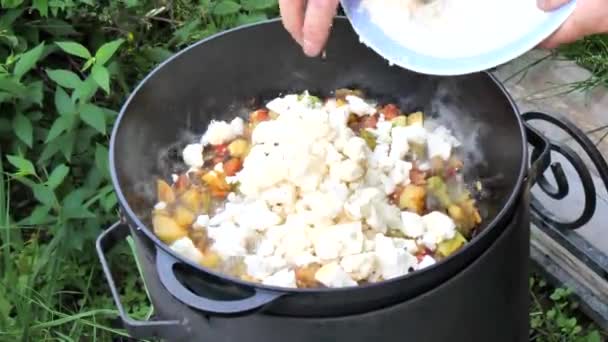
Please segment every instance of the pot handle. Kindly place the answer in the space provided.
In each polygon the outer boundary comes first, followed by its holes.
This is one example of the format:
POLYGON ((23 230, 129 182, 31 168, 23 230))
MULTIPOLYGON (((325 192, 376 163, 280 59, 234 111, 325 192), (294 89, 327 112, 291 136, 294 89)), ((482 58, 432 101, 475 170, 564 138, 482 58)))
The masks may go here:
POLYGON ((177 320, 153 321, 140 321, 130 318, 123 307, 118 290, 116 287, 109 264, 106 257, 106 253, 116 246, 117 243, 125 239, 130 233, 128 225, 121 222, 116 222, 99 236, 96 242, 96 248, 106 280, 109 286, 123 326, 131 336, 138 339, 157 338, 161 338, 165 337, 164 332, 168 330, 174 331, 182 329, 183 323, 177 320))
MULTIPOLYGON (((578 218, 568 221, 562 220, 541 204, 532 193, 531 201, 532 211, 546 222, 559 229, 578 229, 585 225, 594 215, 597 203, 595 183, 587 166, 578 153, 563 143, 547 139, 549 143, 549 150, 561 155, 572 165, 578 176, 583 189, 585 205, 583 211, 578 218)), ((537 120, 549 123, 564 131, 577 143, 588 156, 592 164, 596 167, 599 177, 604 185, 608 190, 608 164, 602 155, 585 133, 578 128, 569 120, 563 116, 551 115, 540 112, 528 112, 521 115, 526 122, 537 120)), ((541 190, 550 197, 556 200, 564 199, 568 194, 570 189, 567 177, 560 163, 555 161, 550 167, 557 186, 553 186, 542 173, 538 175, 537 182, 541 190)))
POLYGON ((219 300, 202 297, 196 294, 182 284, 175 274, 174 267, 178 264, 183 263, 161 249, 157 247, 156 260, 157 272, 162 283, 169 292, 177 299, 188 306, 206 313, 218 315, 245 315, 261 309, 272 302, 281 297, 287 293, 264 290, 256 288, 251 296, 242 299, 232 300, 219 300))
POLYGON ((524 125, 526 132, 527 142, 533 146, 534 148, 531 154, 530 168, 528 174, 528 181, 531 187, 537 180, 537 178, 541 176, 550 165, 550 143, 543 135, 525 121, 524 120, 524 125))

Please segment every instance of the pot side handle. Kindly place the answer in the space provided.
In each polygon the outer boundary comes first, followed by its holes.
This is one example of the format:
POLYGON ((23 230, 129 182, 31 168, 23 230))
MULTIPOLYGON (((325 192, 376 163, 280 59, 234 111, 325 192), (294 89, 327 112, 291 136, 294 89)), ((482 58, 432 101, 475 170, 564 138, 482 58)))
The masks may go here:
POLYGON ((155 321, 138 321, 129 317, 124 308, 121 301, 119 292, 117 288, 108 262, 105 254, 110 251, 119 242, 126 239, 130 234, 129 226, 120 222, 116 222, 99 236, 96 242, 96 247, 106 280, 109 286, 123 326, 132 337, 139 339, 158 338, 162 338, 166 336, 165 331, 178 331, 182 329, 183 323, 177 320, 155 321))
POLYGON ((174 266, 183 262, 176 259, 161 249, 157 247, 156 262, 158 275, 162 283, 169 292, 177 299, 183 303, 193 308, 209 314, 222 315, 231 315, 236 316, 249 314, 261 309, 272 302, 287 294, 285 293, 258 289, 254 289, 254 293, 247 298, 234 300, 217 300, 203 297, 193 292, 181 283, 179 279, 175 276, 174 266))
MULTIPOLYGON (((588 167, 579 154, 566 144, 544 137, 549 145, 549 150, 561 155, 571 164, 580 180, 583 189, 585 205, 583 211, 578 218, 568 221, 561 219, 542 205, 538 199, 532 194, 531 203, 532 211, 546 222, 559 229, 576 229, 580 228, 590 221, 596 211, 597 201, 595 184, 588 167)), ((529 121, 543 121, 557 127, 569 135, 582 149, 588 156, 592 164, 596 167, 600 179, 608 191, 608 164, 600 152, 586 135, 569 120, 563 116, 551 115, 540 112, 527 112, 522 115, 527 129, 531 129, 529 121)), ((536 182, 541 190, 550 197, 556 200, 562 200, 568 195, 570 188, 568 179, 560 162, 552 162, 550 168, 557 186, 553 186, 544 175, 544 170, 536 174, 536 182)), ((536 134, 543 135, 536 130, 536 134)), ((533 152, 532 156, 538 153, 533 152)))
POLYGON ((531 154, 530 168, 528 174, 528 181, 531 187, 537 180, 537 178, 541 176, 550 165, 550 143, 541 133, 524 121, 524 124, 526 132, 527 142, 532 145, 534 149, 531 154))

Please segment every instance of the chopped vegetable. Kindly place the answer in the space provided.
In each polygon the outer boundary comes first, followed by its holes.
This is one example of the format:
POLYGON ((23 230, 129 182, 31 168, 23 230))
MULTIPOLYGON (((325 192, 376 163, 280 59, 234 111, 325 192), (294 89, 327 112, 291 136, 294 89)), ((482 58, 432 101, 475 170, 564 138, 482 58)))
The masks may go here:
POLYGON ((381 109, 381 113, 385 116, 385 120, 390 121, 397 117, 401 115, 399 108, 396 105, 392 104, 388 104, 381 109))
POLYGON ((243 164, 242 159, 238 158, 232 158, 223 164, 225 165, 223 166, 226 176, 234 176, 237 172, 241 170, 243 164))
POLYGON ((361 129, 360 132, 360 137, 365 140, 366 143, 369 148, 373 151, 375 148, 377 143, 376 142, 376 138, 372 133, 365 129, 361 129))
POLYGON ((158 200, 159 202, 163 202, 169 204, 174 202, 176 197, 174 192, 170 185, 168 184, 163 180, 158 179, 160 180, 157 180, 157 194, 158 200))
POLYGON ((410 170, 409 175, 411 183, 415 185, 425 185, 426 183, 427 172, 419 170, 420 169, 414 168, 410 170))
POLYGON ((193 223, 196 218, 195 214, 189 209, 183 206, 177 206, 175 209, 175 222, 179 225, 185 228, 187 228, 193 223))
POLYGON ((427 179, 427 188, 430 194, 436 198, 444 208, 448 208, 451 204, 451 200, 448 194, 446 185, 442 178, 438 176, 434 176, 427 179))
POLYGON ((318 287, 319 285, 315 277, 316 272, 320 269, 321 266, 317 264, 311 264, 311 265, 304 267, 297 268, 295 271, 297 286, 303 288, 307 288, 318 287))
POLYGON ((153 222, 154 233, 164 242, 169 244, 187 235, 188 232, 187 229, 179 225, 175 220, 170 217, 163 215, 154 215, 152 224, 153 222))
POLYGON ((241 138, 242 139, 237 139, 232 142, 228 145, 228 149, 231 157, 244 158, 247 154, 249 151, 250 144, 246 140, 241 138))
POLYGON ((419 111, 408 115, 407 120, 407 125, 409 126, 417 124, 419 125, 423 125, 424 119, 424 115, 423 113, 419 111))
POLYGON ((251 113, 249 121, 253 124, 256 125, 261 122, 270 120, 270 118, 269 111, 265 109, 260 109, 251 113))
POLYGON ((425 207, 425 203, 426 191, 424 187, 411 184, 405 186, 400 196, 399 201, 399 209, 407 209, 416 213, 421 214, 424 212, 425 207))
POLYGON ((216 253, 212 251, 206 251, 201 262, 201 265, 205 267, 212 268, 216 268, 219 264, 221 260, 220 256, 216 253))
POLYGON ((336 98, 340 99, 344 99, 346 96, 351 95, 359 97, 363 97, 364 95, 362 91, 360 90, 353 90, 345 88, 341 88, 336 90, 335 93, 336 98))
POLYGON ((454 238, 442 242, 437 245, 437 250, 440 255, 444 257, 449 256, 454 253, 466 244, 467 240, 463 235, 456 231, 456 235, 454 238))
POLYGON ((410 142, 409 147, 410 145, 410 155, 411 153, 413 159, 419 160, 421 159, 425 159, 427 154, 427 148, 426 144, 419 144, 414 142, 410 142))
POLYGON ((390 120, 393 125, 394 126, 398 126, 403 127, 407 126, 407 117, 403 115, 400 115, 390 120))
POLYGON ((201 210, 203 201, 203 197, 201 191, 195 188, 191 188, 180 196, 179 202, 192 212, 197 213, 201 210))

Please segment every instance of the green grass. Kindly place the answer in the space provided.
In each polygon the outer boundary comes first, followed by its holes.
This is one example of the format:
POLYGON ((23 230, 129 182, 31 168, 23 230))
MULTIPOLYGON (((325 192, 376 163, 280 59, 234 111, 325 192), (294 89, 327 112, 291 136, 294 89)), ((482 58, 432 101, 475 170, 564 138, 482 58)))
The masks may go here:
MULTIPOLYGON (((176 51, 195 41, 234 26, 257 21, 278 15, 276 0, 178 0, 172 1, 108 0, 102 1, 80 0, 0 0, 0 196, 0 341, 111 341, 114 337, 127 336, 116 323, 117 313, 93 248, 96 236, 117 218, 116 201, 109 178, 107 161, 109 132, 122 102, 134 85, 154 66, 176 51)), ((579 312, 565 290, 555 290, 536 277, 531 283, 531 294, 534 299, 530 315, 533 340, 541 342, 575 341, 598 342, 599 334, 579 312)), ((148 319, 152 313, 133 255, 132 244, 125 243, 111 253, 110 259, 125 307, 135 319, 148 319)), ((565 48, 562 52, 594 70, 596 76, 588 84, 606 82, 606 50, 597 38, 565 48), (586 55, 595 49, 600 52, 601 59, 586 55)))
POLYGON ((575 90, 586 91, 590 90, 600 85, 608 86, 608 35, 595 35, 583 39, 574 43, 560 47, 557 51, 561 56, 572 60, 581 66, 587 69, 591 72, 590 78, 582 82, 577 83, 573 86, 575 90))

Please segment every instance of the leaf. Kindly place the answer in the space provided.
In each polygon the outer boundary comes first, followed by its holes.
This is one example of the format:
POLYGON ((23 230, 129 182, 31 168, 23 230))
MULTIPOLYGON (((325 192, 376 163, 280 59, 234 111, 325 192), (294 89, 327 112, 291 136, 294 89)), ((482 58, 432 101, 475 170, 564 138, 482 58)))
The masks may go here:
POLYGON ((55 107, 58 113, 63 116, 66 115, 72 115, 76 113, 76 108, 74 104, 68 95, 63 88, 57 86, 55 92, 54 100, 55 102, 55 107))
POLYGON ((97 51, 95 55, 96 64, 103 65, 114 55, 117 50, 123 43, 125 39, 119 39, 103 44, 97 51))
POLYGON ((78 32, 68 23, 62 20, 57 19, 53 18, 49 18, 41 21, 37 26, 43 30, 55 36, 63 36, 74 35, 78 32))
POLYGON ((39 60, 41 56, 44 49, 44 41, 34 48, 21 55, 19 59, 15 65, 15 67, 13 71, 13 75, 19 79, 25 74, 33 68, 39 60))
POLYGON ((88 49, 79 43, 75 42, 54 42, 64 51, 72 55, 83 58, 84 59, 89 59, 92 57, 88 49))
POLYGON ((277 0, 241 0, 241 3, 244 9, 248 11, 263 10, 274 8, 277 6, 277 0))
POLYGON ((35 81, 28 84, 26 91, 26 97, 29 102, 30 103, 34 103, 41 107, 44 96, 44 85, 42 81, 35 81))
POLYGON ((162 62, 172 56, 173 54, 170 50, 160 47, 150 47, 148 48, 143 48, 142 51, 143 56, 144 56, 148 59, 156 63, 158 63, 162 62))
POLYGON ((28 146, 31 148, 33 143, 33 129, 32 124, 29 118, 24 115, 20 113, 14 117, 13 122, 13 128, 16 136, 28 146))
POLYGON ((110 90, 110 79, 108 70, 105 67, 101 65, 96 63, 93 67, 92 70, 92 76, 95 81, 105 92, 109 94, 110 90))
POLYGON ((3 8, 7 9, 11 8, 15 8, 22 4, 24 0, 2 0, 1 3, 3 8))
POLYGON ((80 188, 75 190, 71 192, 63 199, 62 206, 62 214, 64 218, 69 219, 79 219, 94 218, 95 216, 83 203, 88 191, 84 189, 80 188))
POLYGON ((53 221, 54 217, 51 215, 49 215, 51 207, 44 205, 38 205, 32 211, 28 217, 19 223, 25 225, 38 225, 48 223, 53 221))
POLYGON ((32 187, 33 193, 35 198, 42 204, 53 207, 57 204, 57 199, 55 194, 53 190, 44 184, 34 184, 32 187))
POLYGON ((104 175, 108 178, 109 178, 109 156, 108 149, 104 146, 98 143, 96 144, 95 157, 95 163, 97 167, 102 173, 104 175))
POLYGON ((91 74, 82 84, 79 88, 75 89, 75 90, 72 94, 72 101, 79 100, 81 103, 88 102, 91 97, 95 94, 99 87, 91 74))
POLYGON ((49 176, 46 183, 51 189, 56 189, 64 180, 67 175, 68 175, 70 168, 68 167, 64 164, 60 164, 55 168, 49 176))
POLYGON ((87 103, 82 105, 80 111, 80 117, 83 121, 96 130, 104 135, 106 132, 106 125, 105 114, 101 108, 92 104, 87 103))
POLYGON ((36 173, 34 165, 28 160, 22 157, 14 155, 7 155, 8 160, 14 167, 18 169, 18 173, 23 176, 32 175, 36 175, 36 173))
POLYGON ((48 68, 46 71, 48 76, 56 83, 61 86, 67 88, 74 89, 80 87, 82 84, 82 80, 73 72, 68 70, 62 69, 53 70, 48 68))
POLYGON ((267 15, 263 13, 260 13, 256 14, 239 14, 236 21, 237 25, 245 25, 254 23, 262 21, 268 19, 267 15))
POLYGON ((601 342, 601 337, 599 331, 595 330, 594 330, 585 336, 584 341, 587 342, 601 342))
POLYGON ((217 3, 218 4, 213 7, 212 13, 215 15, 223 16, 238 13, 241 8, 241 6, 237 3, 233 1, 229 0, 224 0, 217 3))
POLYGON ((48 1, 46 0, 33 0, 32 5, 34 9, 38 10, 38 11, 42 17, 47 17, 48 15, 48 1))
POLYGON ((61 134, 72 126, 73 122, 73 117, 65 116, 59 116, 54 122, 49 131, 45 140, 45 143, 48 143, 56 138, 61 134))
POLYGON ((56 142, 59 146, 60 151, 62 152, 66 160, 69 161, 71 160, 73 152, 76 139, 76 134, 73 132, 69 132, 57 138, 56 142))
POLYGON ((8 77, 0 75, 0 90, 3 90, 12 94, 15 96, 22 98, 26 95, 27 88, 17 80, 12 79, 8 77))

